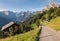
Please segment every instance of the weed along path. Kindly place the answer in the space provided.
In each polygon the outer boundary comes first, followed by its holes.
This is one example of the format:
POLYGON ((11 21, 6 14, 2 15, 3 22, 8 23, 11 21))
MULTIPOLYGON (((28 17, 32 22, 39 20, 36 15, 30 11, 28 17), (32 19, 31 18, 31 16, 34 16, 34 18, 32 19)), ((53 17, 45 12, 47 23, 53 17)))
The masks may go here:
POLYGON ((57 33, 50 29, 46 26, 42 26, 42 28, 41 33, 39 37, 39 41, 60 41, 60 39, 58 35, 56 35, 57 33))

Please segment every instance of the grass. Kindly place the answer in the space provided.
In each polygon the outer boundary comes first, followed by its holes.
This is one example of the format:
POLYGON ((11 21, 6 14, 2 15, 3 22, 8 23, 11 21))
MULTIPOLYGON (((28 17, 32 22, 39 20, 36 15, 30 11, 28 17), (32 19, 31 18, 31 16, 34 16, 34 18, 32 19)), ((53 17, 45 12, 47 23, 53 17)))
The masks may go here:
POLYGON ((36 23, 32 24, 31 23, 31 27, 35 29, 37 28, 36 23))
POLYGON ((28 32, 17 35, 5 38, 6 39, 0 39, 0 41, 37 41, 39 30, 40 32, 40 28, 37 28, 36 24, 32 24, 32 27, 35 28, 35 29, 28 32))
POLYGON ((47 25, 56 31, 60 31, 60 17, 56 17, 58 18, 52 19, 49 23, 48 21, 47 25))

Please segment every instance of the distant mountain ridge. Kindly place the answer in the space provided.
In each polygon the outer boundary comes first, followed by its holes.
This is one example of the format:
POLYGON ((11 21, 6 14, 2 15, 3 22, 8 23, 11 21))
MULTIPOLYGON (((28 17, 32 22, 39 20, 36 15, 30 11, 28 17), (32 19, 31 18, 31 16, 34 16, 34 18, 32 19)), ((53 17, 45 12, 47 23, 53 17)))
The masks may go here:
POLYGON ((15 13, 11 11, 0 11, 0 16, 8 19, 15 20, 16 18, 16 13, 15 13))
POLYGON ((24 21, 28 18, 33 16, 34 15, 33 12, 28 11, 26 12, 18 12, 20 13, 9 11, 0 11, 0 19, 3 19, 4 21, 4 18, 12 21, 18 24, 19 24, 24 21))
MULTIPOLYGON (((31 11, 26 11, 26 12, 23 12, 21 11, 21 12, 13 12, 13 11, 0 11, 0 19, 2 21, 5 22, 5 21, 8 21, 9 20, 14 22, 18 24, 19 24, 27 19, 34 16, 37 11, 34 12, 31 12, 31 11), (4 18, 6 18, 4 19, 4 18), (4 21, 3 21, 4 20, 4 21)), ((54 2, 49 2, 49 4, 47 6, 43 8, 43 10, 49 10, 52 7, 54 8, 54 7, 59 7, 60 5, 57 4, 57 3, 54 2)), ((41 11, 41 12, 39 11, 41 14, 43 11, 41 11)), ((4 23, 3 24, 4 24, 4 23)))

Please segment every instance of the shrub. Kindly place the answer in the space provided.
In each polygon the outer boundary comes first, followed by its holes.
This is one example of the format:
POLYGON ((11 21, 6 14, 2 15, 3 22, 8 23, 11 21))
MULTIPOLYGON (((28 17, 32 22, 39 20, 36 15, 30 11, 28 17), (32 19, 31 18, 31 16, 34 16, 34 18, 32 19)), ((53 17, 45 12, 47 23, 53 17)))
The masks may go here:
POLYGON ((0 38, 3 38, 4 36, 4 32, 2 31, 0 31, 0 38))
POLYGON ((9 28, 9 35, 12 36, 14 35, 14 30, 11 26, 11 28, 9 28))

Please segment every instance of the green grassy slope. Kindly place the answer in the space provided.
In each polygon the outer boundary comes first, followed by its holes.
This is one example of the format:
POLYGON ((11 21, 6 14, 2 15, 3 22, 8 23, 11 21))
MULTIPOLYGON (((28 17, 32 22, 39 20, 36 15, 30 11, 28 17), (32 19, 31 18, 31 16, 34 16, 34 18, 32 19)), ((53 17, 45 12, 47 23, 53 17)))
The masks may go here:
POLYGON ((56 17, 58 18, 53 19, 49 22, 47 24, 48 26, 57 31, 60 31, 60 17, 56 17))
POLYGON ((38 36, 38 31, 39 33, 40 28, 36 28, 38 27, 34 24, 32 24, 33 29, 35 26, 35 29, 28 32, 17 35, 5 38, 6 39, 0 39, 0 41, 36 41, 38 36))

